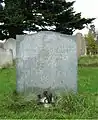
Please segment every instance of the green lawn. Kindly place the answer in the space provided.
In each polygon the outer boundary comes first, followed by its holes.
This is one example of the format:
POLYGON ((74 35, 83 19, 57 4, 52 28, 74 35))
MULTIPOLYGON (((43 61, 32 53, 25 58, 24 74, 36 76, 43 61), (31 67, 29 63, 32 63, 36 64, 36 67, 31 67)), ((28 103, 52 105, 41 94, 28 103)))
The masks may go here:
POLYGON ((88 94, 93 93, 98 93, 98 67, 79 67, 78 72, 78 89, 79 93, 90 93, 88 94))
MULTIPOLYGON (((78 71, 78 94, 76 95, 70 95, 72 94, 65 96, 67 95, 62 96, 62 98, 58 102, 55 107, 52 107, 47 109, 42 107, 37 106, 35 102, 34 101, 28 102, 23 102, 25 101, 20 102, 18 96, 12 93, 14 91, 16 86, 15 83, 16 76, 15 67, 4 69, 0 70, 0 118, 5 118, 9 119, 13 118, 30 119, 46 119, 48 118, 53 119, 76 118, 85 118, 98 119, 98 66, 95 67, 88 66, 82 67, 79 66, 78 71)), ((85 64, 85 61, 89 58, 81 58, 79 62, 80 63, 85 64)), ((93 61, 93 64, 95 64, 94 61, 98 62, 97 60, 94 60, 97 58, 93 58, 93 60, 88 60, 91 61, 93 61)), ((92 59, 91 57, 90 59, 92 59)), ((92 64, 91 62, 89 64, 91 63, 92 64)))

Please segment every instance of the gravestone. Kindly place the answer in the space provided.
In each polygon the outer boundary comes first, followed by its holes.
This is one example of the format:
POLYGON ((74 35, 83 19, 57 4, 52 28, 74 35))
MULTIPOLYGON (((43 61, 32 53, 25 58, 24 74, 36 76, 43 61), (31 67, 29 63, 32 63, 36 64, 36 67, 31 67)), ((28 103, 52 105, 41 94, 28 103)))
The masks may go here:
POLYGON ((2 48, 0 48, 0 68, 7 67, 8 65, 12 65, 13 63, 12 55, 12 51, 10 50, 6 50, 2 48))
POLYGON ((9 38, 4 44, 4 49, 11 49, 13 53, 13 59, 16 59, 16 40, 12 38, 9 38))
POLYGON ((77 40, 76 38, 77 48, 77 57, 83 56, 86 55, 86 42, 82 34, 81 33, 77 33, 76 36, 77 40))
POLYGON ((50 31, 43 31, 32 35, 17 35, 16 44, 16 60, 17 88, 17 92, 19 93, 23 93, 27 95, 29 94, 33 94, 36 95, 40 93, 44 90, 49 90, 54 92, 57 93, 68 91, 78 92, 77 91, 77 53, 76 40, 76 36, 70 36, 63 34, 58 33, 50 31))

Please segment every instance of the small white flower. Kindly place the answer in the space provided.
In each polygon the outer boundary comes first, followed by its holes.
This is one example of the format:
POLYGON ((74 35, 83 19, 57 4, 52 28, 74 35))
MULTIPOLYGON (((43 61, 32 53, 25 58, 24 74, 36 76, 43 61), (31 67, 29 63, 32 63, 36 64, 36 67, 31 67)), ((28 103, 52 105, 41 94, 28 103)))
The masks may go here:
POLYGON ((40 102, 43 103, 48 103, 48 101, 46 97, 44 97, 40 99, 40 102))

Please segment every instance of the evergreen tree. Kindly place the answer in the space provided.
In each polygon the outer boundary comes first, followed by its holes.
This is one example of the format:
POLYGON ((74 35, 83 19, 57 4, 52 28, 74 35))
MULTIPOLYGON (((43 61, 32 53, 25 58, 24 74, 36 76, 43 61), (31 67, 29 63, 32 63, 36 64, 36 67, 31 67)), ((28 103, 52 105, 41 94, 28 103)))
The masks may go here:
POLYGON ((8 32, 10 37, 15 37, 17 33, 18 34, 22 34, 24 29, 25 31, 26 29, 31 30, 37 30, 35 31, 43 30, 47 30, 49 29, 45 26, 55 26, 55 29, 50 29, 57 32, 65 33, 64 34, 72 35, 75 30, 78 29, 82 30, 85 26, 86 25, 90 23, 95 19, 93 18, 89 19, 81 18, 81 13, 76 13, 73 8, 74 1, 72 2, 67 2, 64 0, 6 0, 5 3, 6 5, 4 10, 0 11, 0 22, 4 22, 4 25, 0 26, 1 29, 6 31, 7 32, 8 32))

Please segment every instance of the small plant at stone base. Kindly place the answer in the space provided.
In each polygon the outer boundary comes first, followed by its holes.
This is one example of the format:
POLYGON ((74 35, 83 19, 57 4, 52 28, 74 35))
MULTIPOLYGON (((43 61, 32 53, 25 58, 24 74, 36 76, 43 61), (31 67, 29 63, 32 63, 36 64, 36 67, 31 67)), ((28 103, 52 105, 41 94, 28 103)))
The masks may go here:
POLYGON ((38 101, 38 105, 44 105, 44 107, 49 107, 55 104, 55 101, 53 96, 52 93, 47 92, 49 91, 44 91, 42 95, 40 94, 36 97, 38 97, 37 103, 38 101))

